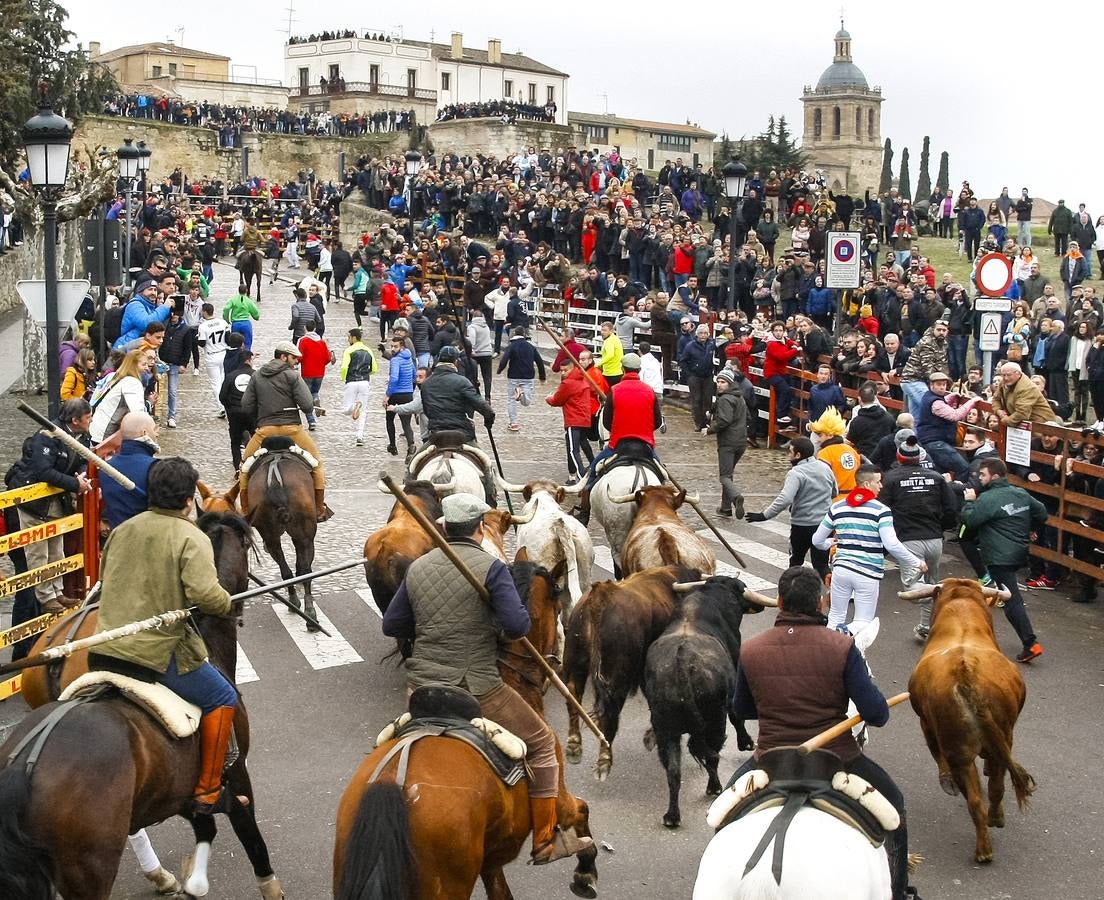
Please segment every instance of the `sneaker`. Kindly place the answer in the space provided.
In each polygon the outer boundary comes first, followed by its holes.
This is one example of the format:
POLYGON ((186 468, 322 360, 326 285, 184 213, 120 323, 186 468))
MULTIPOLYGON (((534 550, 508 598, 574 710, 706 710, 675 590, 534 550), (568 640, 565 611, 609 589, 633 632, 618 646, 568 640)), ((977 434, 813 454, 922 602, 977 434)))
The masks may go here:
POLYGON ((173 429, 177 427, 177 423, 175 417, 169 417, 167 420, 167 427, 173 429))
POLYGON ((311 422, 309 423, 308 424, 308 430, 312 432, 316 430, 316 424, 315 422, 311 422))
POLYGON ((1044 651, 1040 643, 1037 642, 1029 647, 1025 648, 1015 657, 1016 661, 1024 664, 1029 663, 1036 658, 1042 655, 1044 651))
POLYGON ((509 423, 508 428, 509 432, 516 432, 520 431, 521 427, 518 423, 509 423))
POLYGON ((363 447, 364 443, 363 439, 358 437, 355 441, 355 446, 358 447, 363 447))
POLYGON ((327 413, 326 409, 320 406, 315 405, 313 409, 314 415, 319 416, 325 416, 327 413))
POLYGON ((1033 579, 1029 579, 1026 583, 1027 588, 1034 590, 1055 590, 1057 583, 1044 575, 1033 579))
POLYGON ((200 373, 198 369, 197 368, 193 368, 192 373, 193 377, 199 377, 200 373))
POLYGON ((993 583, 993 579, 990 573, 986 572, 983 576, 978 579, 979 584, 983 587, 990 587, 993 583))
POLYGON ((777 419, 777 424, 787 425, 791 424, 792 420, 790 416, 782 417, 777 419))
POLYGON ((666 434, 667 430, 667 424, 665 419, 663 419, 660 426, 659 430, 661 434, 666 434))
POLYGON ((929 628, 919 624, 914 626, 913 633, 915 638, 922 643, 928 639, 930 631, 929 628))
POLYGON ((217 413, 217 418, 221 419, 225 419, 227 415, 225 409, 221 410, 217 413))
POLYGON ((354 406, 352 412, 351 416, 354 421, 360 418, 362 407, 362 401, 357 401, 354 406))

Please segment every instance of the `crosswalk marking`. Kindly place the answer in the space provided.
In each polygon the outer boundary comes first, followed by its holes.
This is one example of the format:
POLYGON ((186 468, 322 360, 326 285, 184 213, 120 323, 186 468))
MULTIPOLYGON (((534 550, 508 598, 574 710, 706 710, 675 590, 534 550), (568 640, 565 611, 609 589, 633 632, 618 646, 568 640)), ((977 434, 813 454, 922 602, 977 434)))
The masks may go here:
MULTIPOLYGON (((776 568, 784 570, 789 567, 789 555, 778 551, 773 548, 752 540, 740 538, 729 532, 723 532, 730 545, 743 556, 764 562, 776 568)), ((719 541, 709 529, 703 529, 696 532, 700 536, 719 545, 719 541)))
POLYGON ((235 681, 238 686, 248 683, 259 681, 259 677, 239 643, 237 646, 237 653, 235 681))
POLYGON ((594 564, 599 567, 612 574, 614 570, 613 567, 613 558, 610 548, 606 546, 594 546, 594 564))
MULTIPOLYGON (((739 577, 749 589, 762 593, 777 591, 777 584, 741 570, 719 560, 716 565, 716 574, 739 577)), ((601 568, 611 573, 613 563, 612 554, 609 548, 604 546, 595 546, 595 564, 601 568)))
POLYGON ((382 614, 374 599, 372 592, 370 588, 361 588, 354 591, 357 595, 368 607, 375 614, 382 619, 382 614))
POLYGON ((307 632, 304 620, 283 606, 273 604, 271 608, 311 667, 316 670, 345 665, 363 661, 359 654, 341 635, 321 609, 316 605, 316 619, 331 635, 307 632))
POLYGON ((790 535, 790 525, 789 521, 771 519, 758 523, 751 523, 753 527, 759 528, 785 538, 788 540, 790 535))

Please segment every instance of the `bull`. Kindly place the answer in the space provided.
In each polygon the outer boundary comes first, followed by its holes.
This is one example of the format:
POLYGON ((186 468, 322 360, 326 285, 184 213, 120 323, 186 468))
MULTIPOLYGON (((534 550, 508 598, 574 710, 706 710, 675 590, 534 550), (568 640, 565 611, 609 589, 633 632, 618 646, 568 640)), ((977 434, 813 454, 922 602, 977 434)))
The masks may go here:
MULTIPOLYGON (((381 613, 385 613, 412 562, 433 548, 433 542, 402 504, 396 501, 385 524, 366 539, 363 552, 365 577, 375 602, 381 613)), ((433 485, 425 480, 409 480, 404 483, 403 492, 432 522, 443 516, 440 499, 433 485)), ((390 493, 380 484, 380 490, 390 493)))
POLYGON ((519 515, 515 515, 507 510, 493 509, 483 514, 483 539, 480 545, 484 551, 508 565, 505 550, 505 536, 511 526, 527 524, 532 518, 532 513, 519 515))
POLYGON ((716 557, 708 543, 678 517, 677 511, 686 499, 686 493, 669 486, 649 486, 627 495, 609 495, 609 501, 618 504, 636 503, 638 508, 621 550, 620 567, 625 576, 656 566, 679 565, 700 570, 704 574, 713 574, 716 566, 716 557))
POLYGON ((637 462, 632 465, 620 466, 605 470, 595 483, 591 491, 590 505, 594 517, 603 530, 611 550, 615 577, 623 577, 620 564, 623 546, 632 526, 637 511, 635 500, 624 503, 614 502, 611 497, 632 495, 642 487, 661 484, 662 480, 651 467, 641 462, 637 462))
POLYGON ((1010 775, 1019 808, 1025 809, 1036 781, 1012 756, 1013 728, 1026 700, 1026 687, 1018 669, 999 649, 993 627, 990 607, 998 597, 1009 598, 1008 590, 982 587, 970 579, 946 579, 938 584, 899 593, 900 597, 912 601, 934 597, 930 632, 925 649, 909 680, 910 701, 920 720, 923 736, 936 763, 942 789, 950 795, 965 794, 976 834, 975 860, 981 864, 993 861, 989 827, 1004 827, 1005 772, 1010 775), (976 761, 979 756, 984 760, 984 774, 988 776, 988 810, 984 807, 976 761))
MULTIPOLYGON (((673 588, 676 582, 694 581, 700 578, 699 571, 677 566, 665 566, 639 572, 620 581, 595 583, 573 611, 567 623, 563 668, 565 681, 575 697, 581 700, 589 677, 593 680, 596 703, 595 717, 611 748, 600 749, 595 768, 597 780, 605 780, 612 766, 612 743, 618 730, 621 711, 627 698, 637 692, 643 683, 645 659, 649 647, 668 625, 679 599, 673 588)), ((581 739, 578 714, 569 706, 569 728, 565 757, 576 764, 581 758, 581 739)))
POLYGON ((673 585, 676 593, 686 593, 661 636, 648 648, 642 689, 650 707, 651 728, 645 736, 645 748, 656 748, 668 779, 669 805, 662 822, 671 829, 680 826, 681 736, 688 734, 687 748, 692 757, 707 770, 706 796, 718 796, 723 789, 717 773, 720 752, 725 740, 727 715, 736 729, 739 750, 751 750, 754 746, 743 721, 734 718, 729 707, 735 689, 741 639, 740 628, 744 614, 761 612, 765 606, 777 607, 777 601, 747 589, 741 580, 726 576, 714 576, 703 582, 673 585))

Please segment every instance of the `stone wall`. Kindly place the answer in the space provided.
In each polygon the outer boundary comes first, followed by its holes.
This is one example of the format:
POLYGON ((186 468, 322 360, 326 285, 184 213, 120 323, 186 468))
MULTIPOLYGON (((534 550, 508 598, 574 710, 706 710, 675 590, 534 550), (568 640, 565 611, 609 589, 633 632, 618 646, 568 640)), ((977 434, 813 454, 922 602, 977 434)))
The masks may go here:
POLYGON ((390 213, 372 208, 364 202, 360 191, 355 190, 341 203, 340 230, 339 238, 346 250, 351 250, 357 246, 360 238, 364 233, 374 231, 384 222, 393 222, 394 220, 390 213))
POLYGON ((568 127, 541 122, 520 121, 513 125, 505 125, 498 118, 460 119, 434 123, 429 126, 428 135, 437 155, 450 152, 461 154, 485 153, 499 158, 515 155, 519 149, 530 147, 547 148, 567 147, 576 143, 577 133, 568 127))
MULTIPOLYGON (((113 117, 91 116, 83 119, 74 136, 75 146, 83 145, 94 151, 103 145, 114 151, 128 137, 145 141, 152 151, 151 166, 152 183, 159 183, 179 165, 190 179, 237 177, 241 170, 241 149, 219 149, 217 133, 208 129, 170 125, 149 120, 113 117)), ((339 178, 340 155, 344 152, 347 166, 363 153, 374 155, 404 152, 408 147, 409 133, 397 132, 346 138, 275 134, 243 134, 243 147, 249 149, 248 174, 282 180, 302 169, 313 168, 320 178, 327 180, 339 178)))

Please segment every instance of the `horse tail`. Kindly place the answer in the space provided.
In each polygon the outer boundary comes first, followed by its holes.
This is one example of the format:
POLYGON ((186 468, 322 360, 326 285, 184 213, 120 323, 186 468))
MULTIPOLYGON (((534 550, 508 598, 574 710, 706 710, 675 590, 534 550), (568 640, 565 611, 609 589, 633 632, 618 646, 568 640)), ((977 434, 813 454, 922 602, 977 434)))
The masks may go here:
POLYGON ((21 898, 25 900, 51 900, 55 895, 56 872, 51 854, 26 831, 27 812, 30 800, 30 780, 22 764, 15 763, 0 773, 0 897, 21 898))
POLYGON ((401 787, 392 782, 377 782, 366 786, 352 828, 345 841, 345 853, 335 892, 335 900, 414 900, 416 886, 414 849, 411 837, 409 813, 401 787))
MULTIPOLYGON (((277 522, 286 529, 290 521, 290 499, 283 478, 274 478, 270 477, 266 487, 266 499, 272 506, 277 522)), ((271 465, 279 466, 281 461, 277 460, 271 465)))

